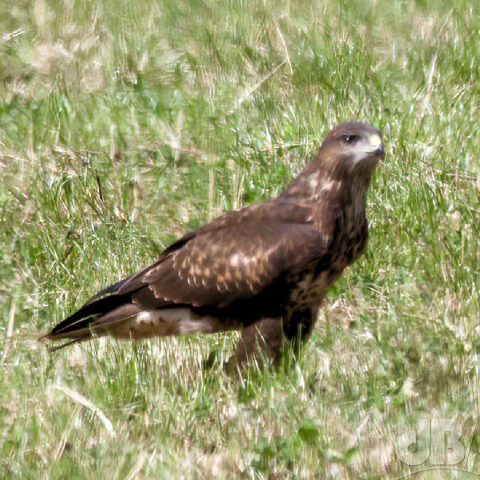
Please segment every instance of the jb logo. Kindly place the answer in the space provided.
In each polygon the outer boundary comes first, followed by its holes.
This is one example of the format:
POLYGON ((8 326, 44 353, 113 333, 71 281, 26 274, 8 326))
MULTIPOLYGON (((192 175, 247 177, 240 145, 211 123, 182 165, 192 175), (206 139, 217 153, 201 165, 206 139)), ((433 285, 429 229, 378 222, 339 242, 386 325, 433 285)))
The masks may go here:
MULTIPOLYGON (((458 420, 442 418, 421 418, 414 428, 397 436, 395 444, 396 453, 399 460, 406 465, 420 468, 416 473, 421 471, 441 469, 462 471, 470 474, 474 477, 480 478, 480 474, 467 469, 468 455, 472 439, 462 438, 462 424, 458 420)), ((411 478, 415 471, 406 476, 411 478)))

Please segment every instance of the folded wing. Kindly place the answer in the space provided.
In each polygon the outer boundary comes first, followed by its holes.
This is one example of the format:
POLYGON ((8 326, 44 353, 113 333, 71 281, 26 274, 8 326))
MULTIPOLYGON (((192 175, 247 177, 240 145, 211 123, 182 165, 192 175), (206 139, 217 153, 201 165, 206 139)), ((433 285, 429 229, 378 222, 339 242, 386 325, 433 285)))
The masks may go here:
POLYGON ((44 337, 53 339, 82 336, 89 336, 89 331, 107 327, 145 311, 178 307, 211 307, 224 308, 237 301, 258 295, 282 274, 294 273, 325 253, 329 237, 311 225, 311 213, 309 209, 289 202, 273 201, 250 205, 240 210, 231 212, 188 234, 167 248, 156 262, 130 277, 99 292, 101 298, 93 300, 58 325, 44 337))

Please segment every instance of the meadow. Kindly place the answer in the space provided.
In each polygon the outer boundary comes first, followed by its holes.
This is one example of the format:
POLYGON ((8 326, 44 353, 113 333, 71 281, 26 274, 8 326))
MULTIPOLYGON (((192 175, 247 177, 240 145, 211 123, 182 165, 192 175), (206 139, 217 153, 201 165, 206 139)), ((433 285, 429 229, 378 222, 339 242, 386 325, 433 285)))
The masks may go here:
POLYGON ((288 479, 478 478, 480 474, 479 384, 480 320, 480 128, 480 4, 466 0, 278 0, 134 0, 128 1, 21 0, 0 3, 0 478, 69 479, 288 479), (296 362, 277 371, 252 365, 239 373, 225 368, 239 334, 235 333, 124 343, 100 339, 50 354, 35 338, 82 304, 97 290, 149 263, 174 239, 227 210, 278 195, 315 152, 331 125, 355 119, 371 123, 383 131, 387 155, 378 167, 368 195, 369 241, 366 254, 341 277, 329 294, 311 338, 296 362))

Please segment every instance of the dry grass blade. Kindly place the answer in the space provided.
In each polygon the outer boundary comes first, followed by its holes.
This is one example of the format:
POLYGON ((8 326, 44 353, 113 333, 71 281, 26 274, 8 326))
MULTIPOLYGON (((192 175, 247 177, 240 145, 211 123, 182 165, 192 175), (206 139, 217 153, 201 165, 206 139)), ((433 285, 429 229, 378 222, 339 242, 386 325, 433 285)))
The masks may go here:
POLYGON ((8 317, 8 322, 6 336, 4 344, 4 349, 2 357, 2 364, 4 364, 10 347, 12 335, 13 335, 14 324, 16 305, 16 298, 17 297, 13 296, 11 305, 8 317))
POLYGON ((100 408, 95 405, 79 393, 63 385, 55 385, 55 389, 59 390, 75 401, 89 409, 96 414, 112 437, 116 436, 112 423, 100 409, 100 408))

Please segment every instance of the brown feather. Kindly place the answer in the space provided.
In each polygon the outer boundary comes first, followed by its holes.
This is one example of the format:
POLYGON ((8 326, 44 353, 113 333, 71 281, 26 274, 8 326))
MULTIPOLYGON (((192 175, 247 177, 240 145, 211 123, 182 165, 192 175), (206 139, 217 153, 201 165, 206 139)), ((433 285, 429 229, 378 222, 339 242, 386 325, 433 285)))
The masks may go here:
MULTIPOLYGON (((52 340, 67 338, 80 341, 95 335, 109 334, 123 338, 226 330, 253 325, 272 326, 272 322, 278 321, 287 338, 293 338, 299 330, 303 339, 310 332, 321 301, 330 286, 364 250, 367 237, 367 224, 365 214, 365 195, 378 159, 383 153, 380 130, 354 121, 336 127, 329 132, 315 157, 278 198, 232 211, 185 235, 166 249, 157 261, 131 276, 99 292, 85 305, 41 338, 52 340)), ((249 329, 243 337, 248 339, 256 330, 249 329)), ((272 342, 279 343, 276 332, 272 342)))

